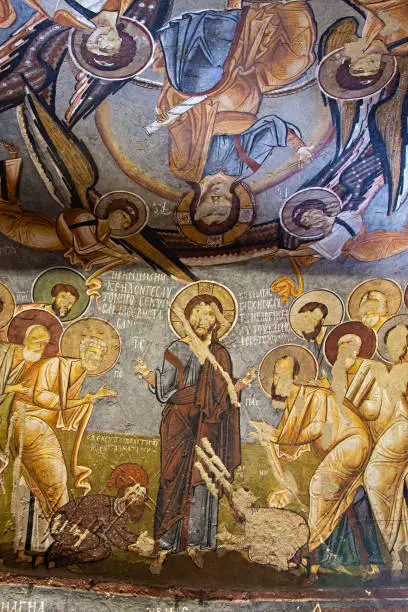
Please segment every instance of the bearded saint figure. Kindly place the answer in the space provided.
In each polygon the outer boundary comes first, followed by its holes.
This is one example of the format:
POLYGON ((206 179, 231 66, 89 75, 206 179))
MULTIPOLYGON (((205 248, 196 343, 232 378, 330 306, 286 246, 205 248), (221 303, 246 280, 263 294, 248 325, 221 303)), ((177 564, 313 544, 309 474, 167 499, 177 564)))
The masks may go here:
POLYGON ((101 399, 116 394, 102 387, 95 393, 87 393, 84 397, 80 397, 81 388, 87 374, 96 371, 108 347, 99 338, 83 337, 80 347, 80 359, 70 359, 62 357, 54 357, 38 361, 25 370, 19 380, 21 387, 14 395, 10 410, 9 429, 10 448, 14 459, 14 474, 22 474, 30 490, 38 500, 45 517, 48 521, 56 510, 68 502, 67 471, 61 446, 57 436, 57 430, 72 431, 77 432, 72 457, 72 472, 76 476, 75 487, 89 490, 90 486, 86 479, 91 470, 77 465, 78 451, 84 428, 90 415, 94 403, 101 399))
MULTIPOLYGON (((136 367, 160 402, 165 405, 160 429, 161 445, 161 475, 155 516, 154 533, 158 555, 151 567, 152 573, 159 573, 168 554, 185 550, 199 568, 203 565, 202 551, 216 548, 218 500, 211 495, 194 465, 195 445, 206 437, 231 474, 241 464, 238 393, 247 385, 243 380, 233 381, 231 357, 218 338, 222 330, 230 329, 231 323, 226 321, 222 300, 211 294, 200 293, 190 299, 181 310, 177 310, 184 336, 169 346, 165 352, 162 369, 152 372, 140 359, 136 367)), ((198 285, 216 285, 202 282, 198 285)))
MULTIPOLYGON (((310 530, 309 549, 313 555, 312 574, 317 575, 322 557, 322 548, 326 550, 331 537, 352 504, 356 494, 363 481, 363 473, 368 460, 371 447, 370 437, 365 423, 344 401, 344 394, 347 388, 347 373, 355 363, 361 343, 359 338, 348 335, 340 339, 338 360, 333 370, 334 386, 338 392, 314 384, 300 385, 295 382, 299 369, 299 364, 293 356, 283 356, 275 362, 272 392, 272 405, 284 411, 278 429, 264 423, 251 423, 258 430, 250 436, 265 440, 274 445, 278 455, 293 461, 303 452, 313 450, 321 461, 311 479, 309 487, 310 504, 308 522, 310 530)), ((287 492, 276 492, 270 502, 280 507, 280 496, 287 492)), ((373 563, 378 561, 376 556, 373 563)))

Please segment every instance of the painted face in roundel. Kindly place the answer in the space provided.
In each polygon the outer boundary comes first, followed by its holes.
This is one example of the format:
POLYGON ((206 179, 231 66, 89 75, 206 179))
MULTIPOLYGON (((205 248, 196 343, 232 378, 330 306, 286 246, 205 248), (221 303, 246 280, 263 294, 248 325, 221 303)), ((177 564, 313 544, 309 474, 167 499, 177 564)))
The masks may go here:
POLYGON ((50 340, 50 335, 46 327, 42 325, 35 325, 30 328, 28 328, 23 342, 24 348, 24 357, 26 361, 38 361, 42 356, 50 340))
POLYGON ((103 352, 100 348, 92 346, 87 346, 81 350, 80 356, 81 362, 82 367, 89 372, 93 372, 98 370, 102 361, 103 357, 103 352))
POLYGON ((298 313, 297 318, 297 324, 299 331, 300 331, 306 334, 312 334, 315 330, 319 323, 323 321, 324 317, 322 312, 319 308, 315 308, 313 311, 309 311, 298 313))
POLYGON ((275 395, 283 398, 288 397, 292 389, 294 381, 294 360, 290 357, 282 357, 276 361, 273 380, 274 391, 275 395))
POLYGON ((57 294, 55 301, 55 306, 54 310, 60 318, 64 318, 69 312, 77 301, 77 297, 68 291, 62 291, 57 294))
POLYGON ((346 369, 350 368, 355 362, 359 354, 361 346, 361 339, 357 336, 353 334, 350 334, 343 337, 338 340, 338 347, 337 362, 342 364, 346 369))
POLYGON ((108 223, 111 230, 125 230, 129 228, 132 224, 132 220, 129 214, 122 210, 118 209, 111 212, 108 217, 108 223))
POLYGON ((190 324, 193 330, 199 338, 203 339, 207 338, 216 325, 217 320, 213 309, 210 304, 202 302, 192 309, 189 319, 190 324))
POLYGON ((301 224, 309 228, 316 228, 329 230, 333 224, 334 220, 334 217, 331 217, 323 212, 321 209, 313 208, 308 210, 302 214, 301 220, 301 224))
POLYGON ((88 40, 86 46, 89 51, 98 55, 105 55, 109 56, 117 53, 120 49, 122 41, 115 26, 111 25, 104 25, 99 27, 95 28, 88 40))
POLYGON ((387 310, 385 297, 382 293, 378 292, 376 298, 369 293, 364 296, 363 297, 360 303, 359 310, 362 322, 366 327, 373 328, 379 323, 382 316, 386 314, 387 310))
POLYGON ((407 353, 408 351, 408 328, 404 325, 397 325, 388 332, 386 339, 386 344, 391 360, 395 363, 399 361, 407 361, 408 357, 407 353))
POLYGON ((376 74, 380 71, 381 67, 381 55, 377 53, 373 54, 366 54, 362 57, 350 62, 350 72, 353 76, 360 77, 364 77, 371 76, 376 74))

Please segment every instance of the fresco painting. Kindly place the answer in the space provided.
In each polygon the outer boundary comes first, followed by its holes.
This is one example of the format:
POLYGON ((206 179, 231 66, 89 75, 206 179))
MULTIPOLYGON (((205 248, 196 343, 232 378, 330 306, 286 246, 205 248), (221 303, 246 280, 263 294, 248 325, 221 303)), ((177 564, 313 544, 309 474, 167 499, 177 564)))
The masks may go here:
POLYGON ((190 2, 186 0, 0 0, 0 462, 0 578, 5 584, 15 579, 67 586, 72 577, 106 591, 132 585, 151 595, 177 588, 180 597, 247 599, 261 599, 270 591, 291 593, 294 602, 331 588, 340 600, 349 588, 366 589, 404 587, 408 565, 408 317, 407 234, 408 2, 404 0, 295 0, 190 2))

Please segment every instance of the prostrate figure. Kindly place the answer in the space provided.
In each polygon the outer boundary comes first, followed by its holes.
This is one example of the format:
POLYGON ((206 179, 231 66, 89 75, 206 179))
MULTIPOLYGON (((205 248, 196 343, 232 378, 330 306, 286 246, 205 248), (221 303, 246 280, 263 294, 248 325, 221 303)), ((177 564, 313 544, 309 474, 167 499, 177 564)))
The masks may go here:
MULTIPOLYGON (((101 561, 110 557, 112 546, 124 550, 129 550, 146 554, 144 546, 145 532, 139 536, 127 529, 128 520, 135 524, 142 518, 148 499, 148 475, 142 466, 131 463, 125 463, 114 469, 107 483, 107 489, 117 489, 117 497, 104 494, 92 494, 72 500, 63 506, 53 515, 50 526, 52 536, 55 540, 47 552, 46 558, 48 565, 52 563, 58 566, 62 566, 101 561)), ((149 552, 153 552, 153 546, 149 552)))

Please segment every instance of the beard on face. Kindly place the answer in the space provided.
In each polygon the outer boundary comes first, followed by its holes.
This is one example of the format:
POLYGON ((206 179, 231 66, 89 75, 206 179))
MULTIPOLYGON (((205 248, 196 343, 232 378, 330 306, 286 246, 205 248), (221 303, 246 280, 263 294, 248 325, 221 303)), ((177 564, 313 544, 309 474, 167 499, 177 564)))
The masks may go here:
POLYGON ((276 385, 274 384, 272 385, 271 394, 271 398, 273 402, 284 403, 286 402, 288 398, 288 394, 284 395, 282 394, 278 394, 276 391, 276 385))
POLYGON ((322 329, 323 325, 323 321, 319 321, 319 323, 317 324, 312 332, 308 332, 302 331, 302 334, 304 338, 308 341, 312 341, 316 340, 320 333, 322 329))
POLYGON ((361 319, 363 324, 367 327, 371 328, 375 326, 379 322, 380 318, 380 314, 376 313, 374 314, 363 314, 361 319))
POLYGON ((145 508, 145 500, 139 497, 132 498, 128 499, 124 497, 118 497, 119 503, 118 502, 119 510, 120 514, 126 514, 128 518, 132 521, 136 522, 140 520, 142 514, 145 508))
POLYGON ((62 307, 58 307, 54 301, 51 305, 53 311, 56 315, 58 318, 63 319, 69 314, 69 312, 68 308, 64 306, 62 307))
POLYGON ((213 334, 213 332, 217 325, 217 323, 213 323, 206 331, 200 329, 200 331, 195 327, 193 327, 193 330, 197 337, 201 340, 205 340, 209 336, 213 334))

